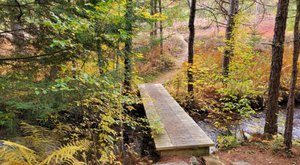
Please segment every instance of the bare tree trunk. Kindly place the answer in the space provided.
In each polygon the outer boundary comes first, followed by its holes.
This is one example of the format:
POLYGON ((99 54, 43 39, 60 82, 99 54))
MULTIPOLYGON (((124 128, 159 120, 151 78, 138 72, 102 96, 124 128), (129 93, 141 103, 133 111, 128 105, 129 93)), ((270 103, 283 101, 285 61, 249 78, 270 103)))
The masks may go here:
POLYGON ((300 50, 299 31, 300 11, 300 0, 298 0, 296 1, 297 5, 297 10, 294 27, 294 43, 293 60, 293 64, 292 69, 290 86, 288 103, 287 108, 287 112, 285 125, 284 140, 284 144, 286 149, 289 150, 292 148, 292 141, 293 121, 294 116, 295 96, 295 91, 297 79, 298 68, 297 64, 300 50))
POLYGON ((266 121, 264 129, 264 133, 271 134, 276 134, 278 131, 277 118, 278 120, 278 102, 280 83, 281 71, 282 67, 282 63, 284 48, 285 34, 287 18, 288 12, 289 0, 279 0, 277 8, 277 11, 275 25, 273 41, 272 46, 272 60, 270 76, 269 81, 268 97, 266 107, 267 105, 266 116, 266 121))
MULTIPOLYGON (((160 22, 160 55, 163 55, 163 25, 161 19, 160 22)), ((162 14, 162 0, 158 0, 159 6, 159 13, 162 14)))
MULTIPOLYGON (((154 15, 154 0, 150 0, 150 15, 154 15)), ((153 31, 154 27, 153 29, 154 24, 151 22, 151 27, 150 36, 151 38, 154 34, 153 31)))
POLYGON ((97 39, 97 51, 98 61, 97 66, 98 64, 99 75, 101 76, 104 72, 104 67, 103 69, 104 65, 104 60, 102 52, 101 42, 100 39, 97 39))
POLYGON ((229 69, 229 65, 231 56, 233 56, 233 49, 234 49, 232 44, 234 25, 235 27, 235 22, 234 18, 235 16, 238 12, 239 4, 239 0, 230 0, 230 6, 228 14, 228 18, 227 22, 226 31, 225 38, 226 36, 226 47, 224 52, 222 68, 223 68, 222 73, 224 77, 228 77, 229 69))
POLYGON ((96 29, 96 37, 97 35, 96 44, 96 51, 97 49, 96 53, 97 52, 98 61, 97 63, 100 77, 104 72, 104 68, 103 70, 104 64, 104 60, 102 50, 101 43, 100 34, 100 30, 99 28, 100 24, 97 20, 96 24, 97 28, 96 29))
MULTIPOLYGON (((150 14, 153 15, 157 13, 157 0, 150 0, 150 14)), ((151 21, 151 28, 150 37, 156 36, 157 34, 157 22, 152 23, 151 21)))
POLYGON ((132 0, 127 0, 126 9, 125 20, 126 18, 126 30, 129 36, 129 37, 126 38, 125 45, 125 51, 124 64, 125 68, 124 73, 124 89, 125 93, 129 92, 131 89, 132 70, 132 63, 131 58, 132 52, 132 39, 133 29, 132 24, 133 18, 133 7, 132 0))
MULTIPOLYGON (((154 7, 153 5, 154 9, 154 14, 158 13, 157 12, 157 0, 153 0, 154 2, 154 7)), ((155 21, 154 24, 154 36, 157 36, 157 21, 155 21)))
POLYGON ((193 94, 193 81, 194 83, 193 77, 193 73, 192 69, 193 63, 194 51, 193 47, 194 47, 195 27, 194 26, 196 10, 196 0, 192 0, 190 9, 189 26, 189 34, 188 51, 188 64, 189 64, 187 76, 188 76, 188 92, 191 94, 193 94))

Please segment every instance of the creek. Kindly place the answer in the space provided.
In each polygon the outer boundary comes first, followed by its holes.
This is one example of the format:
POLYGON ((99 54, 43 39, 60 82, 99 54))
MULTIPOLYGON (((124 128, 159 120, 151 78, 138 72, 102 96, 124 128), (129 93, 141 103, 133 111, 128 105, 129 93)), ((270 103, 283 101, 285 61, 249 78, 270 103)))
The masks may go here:
MULTIPOLYGON (((238 130, 243 129, 245 135, 250 135, 256 133, 263 133, 265 122, 265 113, 264 111, 262 112, 256 112, 258 113, 252 115, 249 118, 242 121, 240 123, 236 128, 238 130)), ((205 121, 198 121, 197 123, 211 139, 217 144, 217 136, 220 135, 225 135, 226 133, 224 131, 213 126, 213 124, 204 120, 205 121)), ((295 108, 294 118, 293 133, 293 139, 296 140, 300 140, 300 108, 299 106, 295 108)), ((284 133, 284 128, 286 115, 286 111, 285 109, 281 109, 278 115, 278 129, 279 133, 283 135, 284 133)), ((232 130, 232 132, 238 132, 240 131, 232 130)))

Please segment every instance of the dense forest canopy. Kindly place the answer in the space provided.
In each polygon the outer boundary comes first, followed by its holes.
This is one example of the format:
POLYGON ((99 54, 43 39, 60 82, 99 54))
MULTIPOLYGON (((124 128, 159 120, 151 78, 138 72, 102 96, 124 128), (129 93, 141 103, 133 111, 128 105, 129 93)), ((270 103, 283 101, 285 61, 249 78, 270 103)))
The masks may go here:
POLYGON ((0 164, 151 164, 154 159, 151 146, 147 142, 152 140, 153 132, 160 132, 160 127, 150 127, 144 112, 137 85, 145 83, 162 83, 176 100, 196 122, 205 121, 213 128, 221 132, 215 140, 220 149, 229 148, 256 135, 261 132, 262 141, 269 140, 279 133, 284 135, 280 142, 283 149, 290 152, 294 145, 299 143, 300 132, 294 129, 299 125, 293 125, 294 113, 297 119, 298 110, 293 107, 300 102, 298 72, 297 65, 300 46, 299 35, 300 0, 186 0, 83 0, 0 0, 0 154, 0 164), (263 114, 260 130, 248 133, 242 124, 259 114, 263 114), (285 126, 280 126, 280 117, 286 117, 285 126), (238 139, 237 133, 243 138, 238 139))

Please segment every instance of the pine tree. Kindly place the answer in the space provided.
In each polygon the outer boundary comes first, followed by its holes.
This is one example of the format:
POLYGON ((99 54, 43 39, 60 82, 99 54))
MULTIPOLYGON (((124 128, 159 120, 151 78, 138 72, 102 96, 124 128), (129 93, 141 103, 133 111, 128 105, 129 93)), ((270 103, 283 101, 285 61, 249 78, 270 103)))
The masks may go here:
POLYGON ((293 62, 292 69, 290 86, 289 93, 289 97, 287 107, 287 111, 285 127, 284 138, 284 144, 286 149, 289 150, 292 148, 292 141, 293 121, 294 116, 295 96, 295 91, 297 79, 298 68, 297 64, 300 50, 299 31, 300 11, 300 0, 298 0, 296 1, 297 5, 296 14, 294 26, 294 45, 293 58, 293 62))
POLYGON ((285 35, 286 25, 288 13, 289 0, 279 0, 277 8, 277 12, 276 16, 274 34, 272 46, 272 59, 270 76, 269 80, 268 97, 266 107, 267 105, 266 116, 266 120, 264 129, 264 133, 272 134, 276 134, 278 131, 277 118, 278 120, 278 102, 280 83, 282 64, 284 48, 285 35))

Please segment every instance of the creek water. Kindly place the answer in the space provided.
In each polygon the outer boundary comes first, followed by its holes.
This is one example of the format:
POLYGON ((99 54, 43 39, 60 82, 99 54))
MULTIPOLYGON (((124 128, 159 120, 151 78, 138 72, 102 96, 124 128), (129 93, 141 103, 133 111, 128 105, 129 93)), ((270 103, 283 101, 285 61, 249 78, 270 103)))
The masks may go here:
MULTIPOLYGON (((244 133, 250 135, 254 133, 263 133, 265 122, 265 112, 256 112, 258 113, 252 115, 251 117, 240 122, 241 124, 236 127, 239 129, 243 129, 244 133)), ((213 126, 210 122, 202 121, 197 121, 198 124, 209 137, 217 144, 217 140, 216 140, 218 135, 224 135, 227 133, 213 126)), ((296 140, 300 140, 300 107, 296 107, 295 110, 294 116, 293 135, 293 139, 296 140)), ((283 135, 284 131, 284 127, 286 115, 286 113, 285 109, 281 109, 278 115, 278 129, 279 133, 283 135)))

